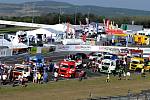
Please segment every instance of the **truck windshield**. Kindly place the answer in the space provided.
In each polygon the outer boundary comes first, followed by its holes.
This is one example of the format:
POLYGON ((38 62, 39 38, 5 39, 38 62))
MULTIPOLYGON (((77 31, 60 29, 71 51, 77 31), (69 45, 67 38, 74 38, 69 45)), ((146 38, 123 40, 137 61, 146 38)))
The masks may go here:
POLYGON ((133 64, 139 64, 139 61, 132 61, 133 64))
POLYGON ((104 65, 110 65, 110 63, 104 63, 104 65))
POLYGON ((104 59, 111 59, 111 56, 104 56, 104 59))
POLYGON ((69 68, 69 66, 67 65, 62 65, 61 68, 69 68))
POLYGON ((24 68, 18 67, 14 69, 16 70, 14 71, 18 71, 21 72, 25 69, 24 68))

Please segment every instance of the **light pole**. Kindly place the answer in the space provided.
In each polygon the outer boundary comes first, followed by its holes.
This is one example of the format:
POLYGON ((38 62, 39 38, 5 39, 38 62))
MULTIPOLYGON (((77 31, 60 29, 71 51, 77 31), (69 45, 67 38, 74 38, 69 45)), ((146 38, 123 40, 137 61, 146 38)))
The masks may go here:
POLYGON ((88 19, 90 19, 90 14, 91 8, 89 8, 88 11, 88 19))
POLYGON ((76 17, 77 13, 77 8, 76 6, 75 13, 75 21, 74 19, 75 22, 74 22, 76 26, 76 19, 77 21, 76 17))
POLYGON ((32 23, 34 23, 34 13, 35 7, 35 3, 32 3, 32 23))
POLYGON ((61 17, 61 7, 59 10, 59 23, 60 25, 61 17))

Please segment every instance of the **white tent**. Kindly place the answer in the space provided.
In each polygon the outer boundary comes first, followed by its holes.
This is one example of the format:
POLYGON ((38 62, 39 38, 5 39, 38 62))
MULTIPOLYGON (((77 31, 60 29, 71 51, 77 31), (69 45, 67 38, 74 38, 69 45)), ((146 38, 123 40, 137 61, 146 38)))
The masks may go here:
POLYGON ((26 31, 27 35, 27 37, 31 35, 34 36, 36 36, 38 34, 46 34, 46 38, 47 37, 55 34, 51 32, 46 29, 39 28, 41 29, 38 29, 30 31, 26 31))
POLYGON ((15 45, 12 45, 8 48, 12 49, 16 49, 23 48, 21 49, 25 48, 28 48, 28 46, 22 43, 19 43, 15 45))
POLYGON ((7 46, 11 49, 20 48, 28 48, 28 46, 22 43, 16 43, 10 42, 5 39, 0 39, 0 46, 7 46))
MULTIPOLYGON (((68 31, 73 33, 76 31, 74 30, 74 26, 72 26, 71 24, 68 24, 68 23, 63 23, 63 24, 56 24, 56 25, 52 25, 49 29, 52 29, 59 32, 63 32, 63 33, 66 32, 67 29, 68 28, 68 25, 69 25, 69 30, 68 31)), ((48 28, 47 29, 48 29, 48 28)))

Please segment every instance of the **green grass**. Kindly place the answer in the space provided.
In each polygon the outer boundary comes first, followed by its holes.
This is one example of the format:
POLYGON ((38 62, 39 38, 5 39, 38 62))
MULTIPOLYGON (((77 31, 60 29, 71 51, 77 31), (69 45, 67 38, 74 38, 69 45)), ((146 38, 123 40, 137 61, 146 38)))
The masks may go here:
POLYGON ((19 27, 12 27, 4 28, 0 28, 0 33, 14 33, 18 31, 23 31, 37 29, 35 28, 25 27, 21 27, 17 26, 19 27))
POLYGON ((109 96, 122 95, 126 95, 129 89, 130 89, 132 93, 137 93, 141 90, 149 89, 150 79, 150 75, 148 74, 146 78, 141 78, 141 76, 139 75, 132 75, 132 80, 118 80, 118 77, 111 76, 111 81, 112 82, 108 83, 105 82, 106 76, 96 77, 95 78, 93 77, 86 80, 84 80, 80 82, 77 80, 66 80, 55 82, 50 82, 47 84, 30 84, 25 88, 20 86, 14 87, 9 87, 11 86, 5 87, 1 87, 0 92, 0 100, 42 100, 70 100, 83 99, 88 98, 91 92, 93 97, 102 96, 109 96))

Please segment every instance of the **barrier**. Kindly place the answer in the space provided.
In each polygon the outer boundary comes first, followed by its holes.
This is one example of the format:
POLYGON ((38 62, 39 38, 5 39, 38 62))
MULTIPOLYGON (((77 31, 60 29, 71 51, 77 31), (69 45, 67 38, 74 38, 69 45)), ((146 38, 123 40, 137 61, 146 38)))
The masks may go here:
POLYGON ((150 54, 150 48, 145 48, 131 47, 124 47, 110 46, 100 46, 86 45, 57 45, 56 47, 56 51, 85 51, 98 52, 96 51, 103 52, 109 52, 115 54, 120 53, 120 50, 123 49, 132 49, 143 50, 143 54, 150 54))

